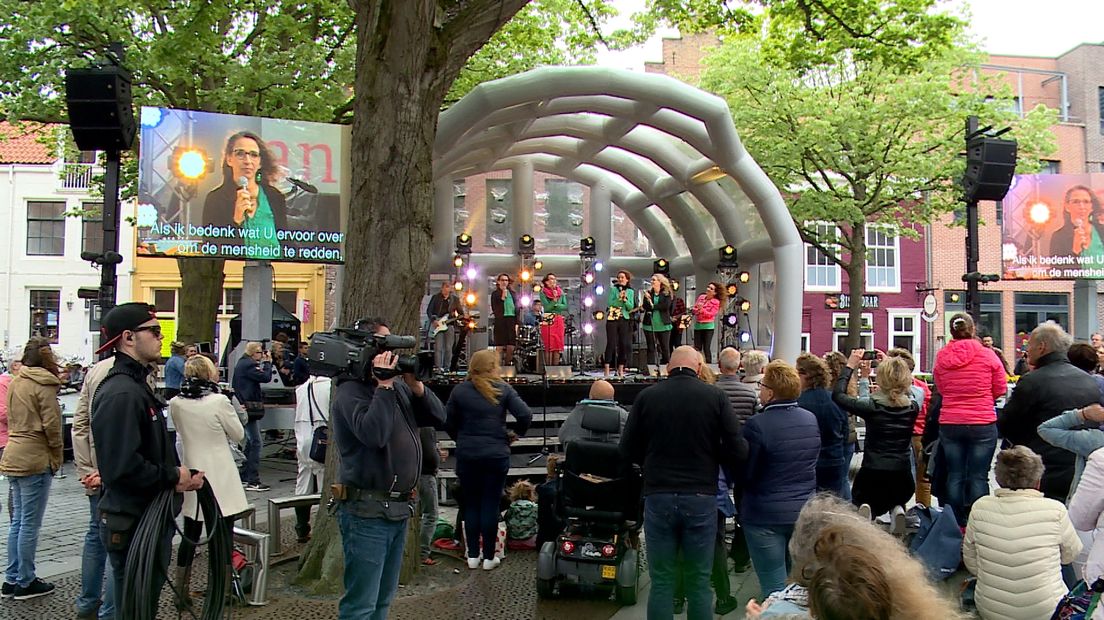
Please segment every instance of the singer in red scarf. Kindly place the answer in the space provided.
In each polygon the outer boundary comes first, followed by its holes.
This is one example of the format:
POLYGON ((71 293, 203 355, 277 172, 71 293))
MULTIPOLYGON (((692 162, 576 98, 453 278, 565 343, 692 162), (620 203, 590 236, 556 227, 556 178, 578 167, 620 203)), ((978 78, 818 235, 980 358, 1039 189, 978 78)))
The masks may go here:
POLYGON ((554 274, 550 273, 544 276, 540 293, 540 301, 543 313, 541 324, 541 334, 545 352, 545 366, 560 364, 561 353, 564 351, 565 317, 567 313, 567 305, 566 298, 561 287, 557 285, 557 279, 554 274))

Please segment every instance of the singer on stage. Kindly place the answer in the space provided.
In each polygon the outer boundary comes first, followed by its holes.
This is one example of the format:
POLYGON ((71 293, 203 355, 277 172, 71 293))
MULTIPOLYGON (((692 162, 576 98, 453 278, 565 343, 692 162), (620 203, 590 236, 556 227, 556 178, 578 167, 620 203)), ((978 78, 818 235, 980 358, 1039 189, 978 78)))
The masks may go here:
POLYGON ((229 136, 223 155, 223 183, 208 194, 204 204, 202 225, 232 226, 241 228, 241 239, 219 238, 219 245, 228 244, 245 245, 247 249, 246 258, 269 260, 281 257, 281 245, 276 232, 287 229, 286 200, 282 193, 272 185, 279 179, 279 169, 271 153, 259 136, 249 131, 241 131, 229 136))
MULTIPOLYGON (((669 281, 666 276, 658 273, 652 276, 650 286, 642 294, 641 306, 644 312, 643 327, 647 349, 647 364, 649 368, 647 374, 651 372, 650 366, 655 363, 664 365, 668 364, 670 352, 670 333, 672 329, 672 321, 670 310, 672 295, 669 281), (658 352, 658 362, 656 357, 658 352)), ((659 371, 657 366, 657 376, 659 371)))
POLYGON ((609 376, 611 365, 616 364, 618 376, 624 376, 631 350, 632 330, 631 313, 636 305, 635 291, 629 285, 631 273, 625 270, 619 270, 616 275, 615 283, 609 291, 606 318, 605 376, 609 376))
POLYGON ((1066 191, 1064 199, 1064 225, 1053 233, 1050 243, 1050 256, 1099 256, 1104 254, 1104 224, 1101 219, 1099 200, 1091 189, 1083 185, 1074 185, 1066 191))
POLYGON ((568 311, 566 297, 554 274, 548 273, 542 280, 542 287, 540 293, 540 305, 545 316, 552 315, 551 324, 542 319, 541 324, 541 336, 545 351, 545 365, 560 365, 561 354, 564 350, 565 322, 564 318, 568 311))

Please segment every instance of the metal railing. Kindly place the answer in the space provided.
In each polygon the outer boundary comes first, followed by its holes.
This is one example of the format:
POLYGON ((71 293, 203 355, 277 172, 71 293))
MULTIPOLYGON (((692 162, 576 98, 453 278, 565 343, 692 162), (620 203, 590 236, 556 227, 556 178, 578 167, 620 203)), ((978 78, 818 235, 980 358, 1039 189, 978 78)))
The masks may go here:
POLYGON ((86 163, 64 163, 62 182, 62 188, 68 190, 88 190, 91 186, 93 175, 93 168, 94 164, 86 163))

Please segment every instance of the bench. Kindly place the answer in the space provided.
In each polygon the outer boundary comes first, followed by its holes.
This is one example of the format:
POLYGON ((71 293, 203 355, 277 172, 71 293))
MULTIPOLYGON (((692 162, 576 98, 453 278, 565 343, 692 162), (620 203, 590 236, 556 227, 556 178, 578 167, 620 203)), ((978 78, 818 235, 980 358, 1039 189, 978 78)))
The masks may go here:
POLYGON ((269 499, 268 510, 268 528, 271 538, 270 555, 277 555, 283 553, 282 542, 281 513, 283 509, 302 507, 310 507, 320 504, 321 493, 290 496, 269 499))
POLYGON ((253 564, 253 576, 248 604, 254 606, 266 605, 267 579, 270 535, 235 526, 233 534, 234 543, 244 545, 246 558, 253 564))

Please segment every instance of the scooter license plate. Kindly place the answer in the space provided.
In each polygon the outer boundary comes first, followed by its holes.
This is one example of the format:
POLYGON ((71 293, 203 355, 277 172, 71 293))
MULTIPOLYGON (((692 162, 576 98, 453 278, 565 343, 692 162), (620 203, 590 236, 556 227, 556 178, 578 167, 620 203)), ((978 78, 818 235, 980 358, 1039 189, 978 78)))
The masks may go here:
POLYGON ((601 567, 601 577, 604 579, 616 579, 616 566, 606 565, 601 567))

